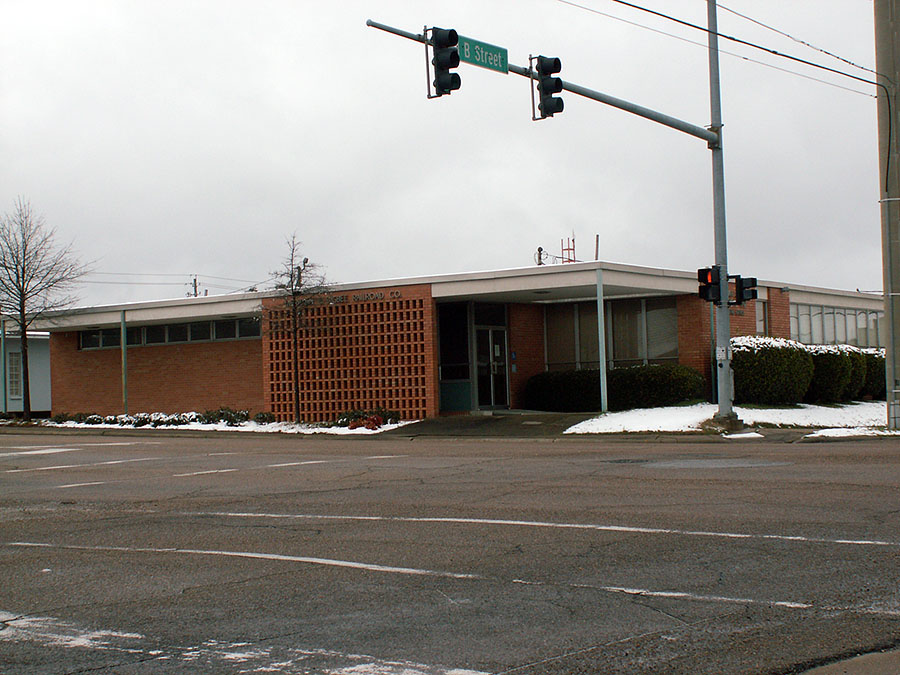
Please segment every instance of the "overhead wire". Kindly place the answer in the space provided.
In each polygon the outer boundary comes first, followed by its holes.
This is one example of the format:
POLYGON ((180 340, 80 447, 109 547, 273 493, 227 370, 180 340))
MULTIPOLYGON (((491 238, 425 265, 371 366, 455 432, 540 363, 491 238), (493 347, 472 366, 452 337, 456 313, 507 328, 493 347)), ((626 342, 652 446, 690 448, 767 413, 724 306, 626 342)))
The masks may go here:
MULTIPOLYGON (((877 87, 884 92, 884 100, 887 107, 888 126, 887 131, 888 146, 891 145, 893 132, 891 92, 884 83, 869 79, 801 58, 761 45, 716 31, 710 29, 647 7, 623 0, 608 0, 610 1, 705 33, 709 35, 714 35, 718 38, 755 49, 781 58, 877 87)), ((571 0, 556 0, 558 2, 599 14, 604 13, 589 7, 577 4, 571 0)), ((886 159, 884 192, 888 191, 890 175, 890 153, 886 159)), ((892 84, 891 80, 885 75, 876 71, 871 71, 877 76, 892 84)))
MULTIPOLYGON (((883 86, 878 82, 855 75, 798 57, 758 44, 719 32, 715 32, 707 28, 652 9, 623 0, 609 0, 609 1, 641 11, 708 34, 713 34, 717 37, 728 41, 755 49, 769 54, 828 72, 846 77, 861 82, 875 86, 883 86)), ((557 0, 558 2, 589 11, 602 14, 602 12, 586 6, 577 4, 569 0, 557 0)))
POLYGON ((856 63, 839 55, 817 46, 779 29, 739 12, 719 3, 717 7, 745 20, 775 33, 823 54, 847 64, 858 69, 877 75, 879 74, 873 69, 856 63))
MULTIPOLYGON (((876 98, 872 94, 785 68, 740 54, 719 49, 720 53, 781 72, 793 75, 842 90, 871 98, 876 98)), ((706 49, 708 49, 708 45, 685 37, 630 20, 568 0, 558 0, 559 2, 627 24, 706 49)))

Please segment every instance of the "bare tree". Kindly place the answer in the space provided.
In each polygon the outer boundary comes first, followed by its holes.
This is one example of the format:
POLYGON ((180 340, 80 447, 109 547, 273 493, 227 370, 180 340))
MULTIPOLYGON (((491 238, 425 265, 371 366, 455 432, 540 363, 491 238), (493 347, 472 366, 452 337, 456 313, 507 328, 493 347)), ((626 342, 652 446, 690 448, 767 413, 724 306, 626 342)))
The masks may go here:
POLYGON ((60 246, 55 243, 55 229, 47 227, 42 217, 35 214, 29 202, 19 196, 11 213, 4 214, 0 220, 0 312, 14 321, 20 333, 22 360, 23 396, 23 419, 30 420, 31 410, 27 330, 32 323, 46 313, 71 306, 77 298, 71 293, 77 281, 90 270, 77 260, 70 245, 60 246))
POLYGON ((293 233, 286 241, 287 251, 280 268, 272 273, 275 280, 275 289, 280 292, 280 301, 274 308, 286 316, 287 325, 283 327, 290 332, 292 343, 293 402, 295 422, 301 423, 299 357, 300 333, 306 326, 307 310, 329 290, 324 273, 317 265, 310 263, 308 258, 303 256, 297 234, 293 233))

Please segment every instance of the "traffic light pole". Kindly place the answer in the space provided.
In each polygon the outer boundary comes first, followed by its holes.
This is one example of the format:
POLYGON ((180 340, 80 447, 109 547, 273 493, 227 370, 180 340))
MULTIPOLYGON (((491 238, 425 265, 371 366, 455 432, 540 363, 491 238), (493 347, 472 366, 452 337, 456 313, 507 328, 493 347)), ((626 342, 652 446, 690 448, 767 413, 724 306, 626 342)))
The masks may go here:
MULTIPOLYGON (((722 129, 717 30, 716 0, 707 0, 708 14, 710 101, 711 121, 709 128, 704 128, 624 100, 562 80, 562 90, 615 107, 706 141, 712 154, 713 200, 715 255, 716 265, 721 268, 719 302, 715 303, 715 351, 718 411, 714 419, 720 424, 730 429, 740 428, 741 424, 733 410, 733 396, 730 339, 730 329, 725 212, 724 165, 721 137, 722 129)), ((411 33, 369 20, 366 25, 412 40, 428 44, 427 36, 411 33)), ((538 73, 529 68, 508 64, 508 71, 532 79, 538 78, 538 73)))
POLYGON ((713 200, 715 262, 720 269, 720 298, 716 306, 716 338, 715 351, 718 410, 715 420, 727 428, 740 428, 741 424, 733 410, 733 398, 730 337, 729 293, 727 263, 726 212, 725 206, 724 161, 721 138, 722 124, 718 47, 716 0, 707 0, 708 10, 708 40, 711 129, 716 135, 717 141, 709 144, 712 158, 713 200))

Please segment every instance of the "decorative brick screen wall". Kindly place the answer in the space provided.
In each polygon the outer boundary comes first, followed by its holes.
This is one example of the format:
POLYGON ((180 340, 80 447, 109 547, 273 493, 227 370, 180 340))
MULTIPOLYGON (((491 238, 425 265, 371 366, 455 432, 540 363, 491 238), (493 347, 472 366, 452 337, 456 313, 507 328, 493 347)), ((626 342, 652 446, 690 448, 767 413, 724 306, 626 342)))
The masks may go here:
MULTIPOLYGON (((419 419, 437 414, 436 312, 429 285, 369 289, 319 298, 306 310, 299 336, 299 370, 301 419, 308 422, 331 421, 348 410, 383 408, 399 412, 402 419, 419 419)), ((273 299, 265 305, 266 315, 263 324, 263 366, 268 407, 278 420, 294 419, 292 345, 289 314, 273 299)))

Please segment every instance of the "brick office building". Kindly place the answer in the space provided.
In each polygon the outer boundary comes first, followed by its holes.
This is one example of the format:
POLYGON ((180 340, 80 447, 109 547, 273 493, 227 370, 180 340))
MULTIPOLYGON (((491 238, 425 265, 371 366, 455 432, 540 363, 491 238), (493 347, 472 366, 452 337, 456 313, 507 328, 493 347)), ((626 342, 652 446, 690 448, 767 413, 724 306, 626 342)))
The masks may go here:
MULTIPOLYGON (((599 368, 598 306, 604 309, 603 337, 608 367, 674 362, 692 366, 709 378, 712 362, 710 305, 697 297, 696 273, 592 262, 335 286, 310 306, 300 337, 300 416, 307 421, 328 421, 348 410, 381 407, 399 411, 405 420, 469 411, 520 407, 525 381, 545 369, 599 368)), ((49 331, 53 412, 122 413, 127 399, 129 412, 179 412, 227 407, 271 412, 284 421, 293 417, 292 338, 284 325, 277 296, 265 292, 82 308, 54 316, 40 328, 49 331)), ((762 334, 818 343, 882 344, 883 300, 870 294, 760 282, 759 299, 731 309, 732 335, 762 334)))

